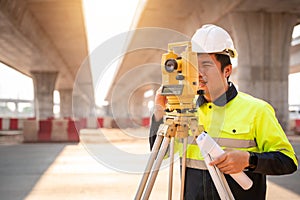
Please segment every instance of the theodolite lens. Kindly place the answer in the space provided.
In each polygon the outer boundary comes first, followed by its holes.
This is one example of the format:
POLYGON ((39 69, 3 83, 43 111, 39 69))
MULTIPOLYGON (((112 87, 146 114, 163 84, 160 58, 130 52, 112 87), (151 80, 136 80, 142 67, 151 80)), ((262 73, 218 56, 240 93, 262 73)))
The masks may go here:
POLYGON ((168 59, 167 61, 166 59, 165 66, 166 71, 170 73, 177 69, 178 65, 176 60, 174 59, 168 59))

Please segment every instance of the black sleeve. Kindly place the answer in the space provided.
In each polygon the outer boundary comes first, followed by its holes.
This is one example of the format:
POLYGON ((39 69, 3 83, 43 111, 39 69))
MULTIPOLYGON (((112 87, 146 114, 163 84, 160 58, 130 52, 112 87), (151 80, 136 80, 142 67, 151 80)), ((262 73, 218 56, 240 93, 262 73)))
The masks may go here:
POLYGON ((274 152, 254 153, 257 157, 257 165, 253 172, 255 172, 267 175, 279 175, 290 174, 296 171, 297 167, 293 160, 289 157, 282 153, 278 151, 279 152, 274 152))
POLYGON ((149 140, 150 145, 150 149, 151 151, 154 144, 156 137, 157 132, 160 125, 161 124, 163 123, 163 118, 158 121, 156 121, 154 115, 152 115, 151 123, 150 127, 149 140))

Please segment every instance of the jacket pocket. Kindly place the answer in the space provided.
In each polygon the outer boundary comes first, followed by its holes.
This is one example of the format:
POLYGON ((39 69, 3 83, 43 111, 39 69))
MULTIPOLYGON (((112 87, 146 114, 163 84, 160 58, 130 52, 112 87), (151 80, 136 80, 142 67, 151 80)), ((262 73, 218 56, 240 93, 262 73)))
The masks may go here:
POLYGON ((250 125, 242 125, 236 124, 232 124, 228 126, 224 126, 221 131, 222 133, 232 135, 241 135, 250 134, 251 129, 250 125))
POLYGON ((252 126, 248 125, 231 124, 230 126, 226 126, 222 128, 220 137, 216 139, 219 144, 220 145, 225 147, 236 148, 249 148, 256 147, 257 145, 252 132, 251 131, 251 127, 252 126))

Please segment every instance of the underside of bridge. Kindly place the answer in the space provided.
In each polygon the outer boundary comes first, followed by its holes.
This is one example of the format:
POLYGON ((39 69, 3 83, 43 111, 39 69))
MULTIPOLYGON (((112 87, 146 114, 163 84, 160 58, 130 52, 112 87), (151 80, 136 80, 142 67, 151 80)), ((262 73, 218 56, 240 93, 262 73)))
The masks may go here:
POLYGON ((161 80, 160 62, 162 53, 167 52, 167 43, 183 40, 189 40, 193 33, 204 24, 211 23, 218 25, 226 29, 232 36, 239 55, 237 72, 235 81, 240 90, 266 100, 275 107, 279 119, 283 127, 287 127, 288 119, 288 81, 291 37, 294 26, 299 23, 300 15, 300 2, 296 0, 281 1, 277 0, 268 0, 264 1, 256 0, 217 0, 187 1, 181 0, 175 2, 171 0, 162 1, 156 0, 148 0, 140 17, 137 24, 138 31, 133 36, 127 52, 117 73, 107 99, 110 103, 111 113, 121 126, 126 124, 123 119, 130 118, 133 124, 136 118, 142 118, 149 114, 147 102, 152 101, 154 97, 146 99, 143 94, 150 89, 156 90, 160 86, 161 80), (133 110, 129 105, 134 104, 139 99, 140 107, 133 110), (142 71, 141 73, 133 73, 135 71, 142 71), (134 78, 128 74, 134 74, 134 78))
MULTIPOLYGON (((0 61, 9 66, 33 78, 35 87, 35 105, 37 117, 42 118, 52 117, 53 109, 53 92, 55 89, 60 91, 61 99, 61 109, 63 116, 72 116, 72 93, 77 73, 84 61, 88 66, 88 61, 85 60, 88 55, 86 32, 81 0, 18 0, 0 0, 0 61)), ((80 98, 78 101, 91 103, 93 99, 93 90, 87 88, 86 92, 76 95, 80 98)), ((87 77, 81 77, 85 82, 89 82, 91 75, 87 73, 87 77)))

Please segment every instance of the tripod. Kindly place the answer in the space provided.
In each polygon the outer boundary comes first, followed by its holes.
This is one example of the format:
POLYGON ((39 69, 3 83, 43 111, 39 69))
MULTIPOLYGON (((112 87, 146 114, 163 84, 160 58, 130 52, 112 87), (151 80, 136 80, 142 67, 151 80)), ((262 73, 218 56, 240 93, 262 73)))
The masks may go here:
MULTIPOLYGON (((186 155, 187 145, 188 131, 190 130, 195 138, 201 134, 203 130, 202 126, 198 126, 198 120, 194 113, 176 113, 176 115, 164 115, 164 123, 160 125, 158 130, 156 139, 142 178, 137 192, 134 200, 141 200, 139 199, 147 200, 149 197, 153 187, 160 168, 162 162, 169 148, 170 152, 169 178, 168 193, 168 199, 171 200, 172 198, 173 168, 174 156, 174 138, 177 137, 183 139, 183 149, 181 169, 181 182, 180 199, 183 200, 184 198, 185 181, 186 167, 186 155)), ((213 181, 220 196, 221 200, 234 200, 234 198, 226 180, 223 173, 221 173, 217 167, 213 166, 208 166, 208 169, 213 181)), ((206 152, 205 161, 207 164, 213 160, 211 153, 206 152)), ((208 148, 211 149, 211 146, 208 148)))
POLYGON ((198 121, 193 113, 176 113, 176 115, 164 115, 164 123, 160 125, 158 130, 156 139, 149 159, 135 198, 135 200, 140 200, 143 194, 143 199, 148 199, 152 190, 155 181, 160 167, 163 159, 164 158, 169 146, 170 154, 169 179, 168 195, 168 199, 172 199, 172 191, 173 173, 174 151, 174 140, 175 136, 179 138, 183 139, 183 151, 182 160, 181 183, 181 190, 180 195, 183 200, 184 192, 185 175, 186 165, 186 156, 187 142, 188 132, 190 129, 194 136, 199 135, 198 121), (144 192, 145 187, 146 185, 146 189, 144 192), (146 183, 148 183, 147 187, 146 183))

